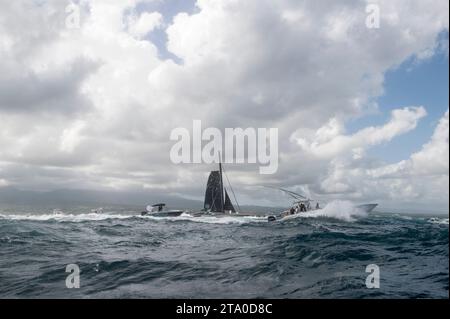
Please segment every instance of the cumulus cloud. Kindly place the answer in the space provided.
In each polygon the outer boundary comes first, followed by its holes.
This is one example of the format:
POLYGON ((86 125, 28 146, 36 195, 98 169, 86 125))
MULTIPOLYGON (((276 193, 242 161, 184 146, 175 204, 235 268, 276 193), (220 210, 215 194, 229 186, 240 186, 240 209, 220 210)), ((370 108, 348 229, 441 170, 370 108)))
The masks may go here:
POLYGON ((304 138, 294 138, 302 149, 313 154, 318 157, 332 158, 344 153, 350 152, 356 156, 360 156, 363 150, 373 146, 384 142, 388 142, 398 135, 406 133, 416 128, 418 121, 427 114, 423 107, 408 107, 403 109, 399 109, 392 111, 392 118, 388 123, 380 127, 367 127, 352 135, 342 135, 343 125, 333 118, 324 126, 318 129, 310 141, 304 138))
POLYGON ((448 138, 449 132, 447 111, 438 124, 430 141, 423 145, 420 151, 414 153, 407 159, 393 164, 385 165, 368 161, 356 161, 341 157, 333 159, 327 173, 323 175, 323 179, 319 186, 324 193, 341 195, 346 194, 355 199, 368 198, 383 198, 390 201, 411 202, 415 201, 425 203, 433 207, 446 207, 448 203, 449 190, 448 186, 449 180, 449 149, 448 138))
POLYGON ((149 13, 145 12, 138 17, 131 17, 129 24, 129 32, 134 36, 138 38, 142 38, 149 33, 155 29, 161 27, 163 20, 163 16, 159 12, 155 12, 149 13))
MULTIPOLYGON (((396 190, 379 191, 385 164, 368 159, 364 150, 411 131, 426 114, 425 107, 398 107, 385 125, 365 128, 354 134, 346 134, 347 121, 368 114, 377 108, 375 101, 383 92, 384 74, 411 57, 419 59, 433 55, 442 47, 439 33, 448 32, 448 0, 378 0, 383 13, 380 30, 365 27, 367 1, 273 1, 199 0, 194 14, 179 12, 167 26, 162 13, 141 11, 145 0, 107 1, 80 0, 81 24, 79 29, 66 29, 65 2, 53 0, 38 2, 19 0, 2 4, 0 15, 0 179, 18 187, 47 189, 64 187, 163 190, 169 193, 200 197, 204 187, 206 170, 204 166, 177 166, 169 163, 170 131, 176 127, 191 127, 193 119, 201 119, 206 127, 278 127, 280 136, 280 168, 277 175, 266 177, 257 176, 257 166, 234 166, 236 186, 249 201, 257 200, 250 184, 277 184, 300 188, 317 194, 334 193, 361 199, 406 196, 420 199, 421 192, 405 187, 400 178, 396 190), (180 60, 160 60, 157 46, 146 37, 158 28, 167 34, 167 49, 180 60)), ((437 132, 430 143, 400 166, 414 167, 415 172, 430 175, 431 171, 448 175, 443 164, 429 165, 429 157, 448 157, 448 141, 437 132)))
POLYGON ((90 106, 90 102, 83 94, 80 89, 83 82, 96 67, 94 63, 82 59, 69 62, 66 66, 56 66, 52 68, 38 71, 13 63, 13 65, 8 65, 8 61, 3 61, 2 72, 0 75, 0 109, 4 112, 41 112, 48 112, 69 115, 73 113, 85 111, 90 106))
POLYGON ((444 176, 449 174, 449 113, 448 110, 440 120, 429 142, 424 145, 420 151, 413 153, 409 159, 398 163, 381 167, 370 171, 371 175, 378 178, 410 176, 444 176))

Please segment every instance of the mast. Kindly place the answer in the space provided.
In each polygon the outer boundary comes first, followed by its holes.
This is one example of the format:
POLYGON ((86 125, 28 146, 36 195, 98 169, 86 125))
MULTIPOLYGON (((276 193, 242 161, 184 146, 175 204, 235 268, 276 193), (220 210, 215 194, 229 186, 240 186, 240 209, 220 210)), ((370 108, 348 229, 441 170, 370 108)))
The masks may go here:
POLYGON ((222 171, 221 154, 219 151, 219 167, 220 183, 220 187, 221 205, 221 211, 223 214, 224 210, 224 189, 223 184, 222 171))

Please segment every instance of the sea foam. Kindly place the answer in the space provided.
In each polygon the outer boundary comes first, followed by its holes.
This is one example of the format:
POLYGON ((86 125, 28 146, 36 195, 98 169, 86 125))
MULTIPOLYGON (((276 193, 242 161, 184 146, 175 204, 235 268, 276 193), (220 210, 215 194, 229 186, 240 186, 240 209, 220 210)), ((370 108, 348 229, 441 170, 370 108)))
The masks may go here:
POLYGON ((184 213, 178 217, 167 217, 143 216, 136 214, 120 214, 112 212, 71 214, 60 211, 55 211, 50 214, 0 214, 0 219, 26 221, 46 221, 69 222, 99 221, 113 219, 123 219, 138 218, 157 221, 187 221, 212 224, 242 224, 254 222, 265 222, 267 221, 266 217, 250 216, 222 216, 218 217, 212 216, 204 216, 194 217, 188 213, 184 213))
POLYGON ((215 217, 217 216, 199 216, 195 217, 188 213, 184 213, 180 216, 176 217, 164 217, 144 216, 143 218, 151 219, 156 220, 179 221, 188 221, 201 223, 214 224, 243 224, 255 222, 267 222, 267 218, 259 216, 221 216, 215 217))
POLYGON ((0 219, 17 220, 40 221, 49 221, 72 222, 95 221, 107 220, 110 219, 125 219, 135 217, 131 215, 126 215, 111 213, 90 213, 74 214, 70 214, 64 213, 59 211, 51 214, 0 214, 0 219))
POLYGON ((436 224, 449 225, 449 218, 442 218, 434 217, 429 219, 428 218, 428 222, 436 224))

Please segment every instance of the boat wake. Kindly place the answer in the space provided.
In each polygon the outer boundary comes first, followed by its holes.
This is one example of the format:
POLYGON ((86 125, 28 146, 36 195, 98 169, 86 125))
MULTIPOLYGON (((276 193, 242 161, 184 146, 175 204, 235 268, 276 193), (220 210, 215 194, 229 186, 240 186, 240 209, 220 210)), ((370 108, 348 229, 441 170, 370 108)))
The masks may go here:
POLYGON ((255 222, 266 222, 266 217, 250 216, 194 216, 188 213, 184 213, 180 216, 176 217, 169 217, 143 216, 135 214, 122 214, 111 212, 71 214, 59 211, 49 214, 0 214, 0 219, 23 221, 44 221, 67 222, 75 222, 100 221, 116 219, 131 219, 136 218, 145 220, 160 221, 186 221, 211 224, 243 224, 255 222))
MULTIPOLYGON (((111 212, 95 211, 88 213, 73 214, 56 210, 52 213, 44 214, 0 214, 0 219, 10 220, 37 221, 74 222, 99 221, 114 219, 140 219, 158 221, 185 221, 210 224, 241 224, 267 222, 267 216, 229 216, 225 215, 211 216, 206 215, 196 216, 188 212, 175 217, 158 217, 149 215, 143 216, 130 212, 125 213, 111 212)), ((284 217, 283 220, 288 220, 300 218, 330 218, 348 222, 352 222, 360 218, 368 216, 363 210, 357 207, 351 201, 341 201, 337 200, 329 203, 322 209, 297 214, 284 217)), ((449 223, 447 218, 447 221, 431 221, 434 222, 449 223)))
POLYGON ((158 221, 158 220, 173 221, 187 221, 200 223, 215 224, 245 224, 255 222, 267 222, 266 216, 205 216, 207 215, 199 216, 194 216, 188 213, 184 213, 180 216, 176 217, 163 217, 145 216, 142 218, 150 219, 158 221))

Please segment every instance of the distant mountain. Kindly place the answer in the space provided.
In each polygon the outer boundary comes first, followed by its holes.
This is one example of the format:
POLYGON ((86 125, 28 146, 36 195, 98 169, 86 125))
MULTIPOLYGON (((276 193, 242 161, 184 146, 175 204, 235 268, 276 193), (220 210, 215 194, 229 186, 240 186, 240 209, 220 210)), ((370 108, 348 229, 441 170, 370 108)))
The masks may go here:
MULTIPOLYGON (((0 188, 0 204, 27 205, 41 205, 58 207, 62 205, 85 205, 98 207, 112 205, 116 205, 131 206, 144 209, 145 205, 163 202, 167 204, 170 208, 179 209, 199 210, 203 208, 203 201, 187 199, 177 196, 158 193, 144 192, 108 191, 76 190, 59 190, 43 192, 21 190, 11 187, 0 188)), ((242 212, 254 212, 263 213, 280 211, 281 208, 246 205, 241 207, 242 212)))
POLYGON ((143 206, 156 202, 170 202, 173 207, 180 205, 189 207, 186 208, 197 208, 202 206, 201 202, 162 194, 155 194, 143 192, 102 191, 82 190, 59 190, 43 192, 19 190, 14 188, 9 187, 7 188, 0 188, 0 201, 10 204, 78 204, 82 203, 89 204, 102 204, 125 205, 134 205, 143 206))

